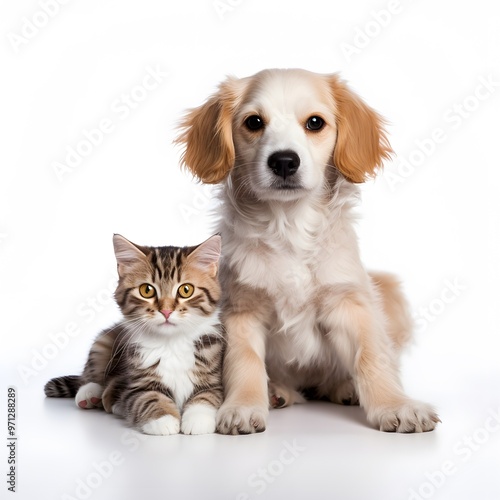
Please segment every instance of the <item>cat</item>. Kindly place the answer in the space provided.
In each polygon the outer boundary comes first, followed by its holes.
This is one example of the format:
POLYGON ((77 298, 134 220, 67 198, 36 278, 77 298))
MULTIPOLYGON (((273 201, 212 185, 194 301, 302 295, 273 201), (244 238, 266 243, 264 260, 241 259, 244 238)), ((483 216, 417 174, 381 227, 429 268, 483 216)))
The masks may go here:
POLYGON ((114 326, 100 333, 92 346, 82 375, 54 378, 45 385, 45 394, 49 397, 75 397, 76 405, 84 409, 103 407, 106 411, 124 417, 128 424, 147 434, 157 435, 214 433, 216 429, 216 414, 223 401, 222 376, 222 361, 225 343, 224 331, 219 319, 219 303, 221 292, 217 275, 222 240, 217 234, 195 247, 150 247, 137 245, 115 233, 113 240, 119 278, 115 294, 116 301, 124 318, 114 326))

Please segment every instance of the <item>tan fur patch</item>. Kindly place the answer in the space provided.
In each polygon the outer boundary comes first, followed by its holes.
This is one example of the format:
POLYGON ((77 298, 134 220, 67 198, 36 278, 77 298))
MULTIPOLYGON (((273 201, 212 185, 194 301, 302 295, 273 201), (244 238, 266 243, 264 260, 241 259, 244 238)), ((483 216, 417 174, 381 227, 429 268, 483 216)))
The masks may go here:
POLYGON ((390 158, 392 151, 383 127, 384 119, 370 107, 358 96, 348 88, 344 82, 335 75, 330 77, 330 83, 333 96, 337 106, 338 134, 333 156, 334 165, 350 180, 357 183, 363 182, 368 178, 373 176, 382 165, 383 160, 390 158))
POLYGON ((232 400, 247 406, 258 405, 267 405, 267 379, 264 361, 264 352, 265 348, 263 338, 259 338, 259 326, 256 322, 255 318, 247 313, 229 315, 225 321, 226 328, 230 333, 224 361, 223 377, 226 393, 237 393, 236 398, 232 400))
POLYGON ((241 96, 236 79, 228 79, 220 85, 218 92, 212 96, 202 105, 189 111, 180 124, 181 133, 175 142, 185 147, 181 160, 182 167, 189 169, 200 181, 209 184, 217 184, 227 177, 234 164, 235 154, 232 131, 233 112, 237 101, 241 96))

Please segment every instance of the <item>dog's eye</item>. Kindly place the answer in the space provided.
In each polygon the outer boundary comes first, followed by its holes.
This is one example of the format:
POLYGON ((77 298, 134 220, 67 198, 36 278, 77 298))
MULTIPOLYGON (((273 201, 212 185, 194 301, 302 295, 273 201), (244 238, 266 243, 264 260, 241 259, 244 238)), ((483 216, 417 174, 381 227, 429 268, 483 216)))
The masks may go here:
POLYGON ((311 131, 318 131, 323 127, 325 123, 323 119, 318 116, 312 116, 307 120, 306 124, 306 128, 311 131))
POLYGON ((248 129, 252 131, 255 131, 260 129, 264 127, 264 123, 260 116, 256 115, 252 115, 245 120, 245 124, 248 129))

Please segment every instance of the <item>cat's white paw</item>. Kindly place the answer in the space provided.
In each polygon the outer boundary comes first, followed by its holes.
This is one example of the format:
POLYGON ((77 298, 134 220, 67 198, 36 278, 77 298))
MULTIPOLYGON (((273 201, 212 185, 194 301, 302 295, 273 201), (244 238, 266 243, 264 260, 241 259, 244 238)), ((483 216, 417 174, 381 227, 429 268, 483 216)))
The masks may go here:
POLYGON ((103 387, 99 384, 91 382, 82 386, 78 391, 75 397, 75 402, 77 406, 82 409, 102 408, 102 401, 103 387))
POLYGON ((410 400, 398 405, 370 412, 369 419, 379 426, 379 430, 387 432, 412 433, 416 433, 432 431, 440 420, 434 409, 428 404, 417 401, 410 400))
POLYGON ((214 433, 216 428, 216 417, 217 411, 214 407, 203 404, 194 404, 189 406, 184 412, 182 418, 181 429, 183 434, 190 434, 194 435, 214 433))
POLYGON ((171 415, 165 415, 157 419, 148 422, 141 427, 142 431, 146 434, 155 435, 169 435, 178 434, 180 431, 180 423, 179 419, 171 415))

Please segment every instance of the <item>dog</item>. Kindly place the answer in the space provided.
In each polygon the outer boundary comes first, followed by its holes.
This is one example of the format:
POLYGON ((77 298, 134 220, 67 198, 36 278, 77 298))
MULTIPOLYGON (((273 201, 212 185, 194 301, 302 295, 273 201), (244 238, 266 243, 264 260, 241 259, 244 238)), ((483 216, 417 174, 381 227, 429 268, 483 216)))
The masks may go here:
POLYGON ((344 404, 361 404, 370 424, 383 431, 410 433, 432 431, 440 420, 432 406, 409 398, 403 390, 399 373, 399 355, 411 337, 411 318, 397 278, 386 273, 367 273, 361 262, 353 222, 353 208, 359 198, 358 184, 374 176, 392 153, 384 128, 384 120, 345 84, 337 74, 319 74, 297 69, 267 69, 247 78, 228 77, 205 103, 185 114, 176 142, 183 147, 181 163, 203 183, 221 184, 219 230, 224 244, 220 275, 224 297, 222 315, 228 338, 224 364, 225 400, 217 416, 218 431, 225 434, 244 434, 264 431, 270 407, 283 407, 304 400, 304 393, 344 404))

